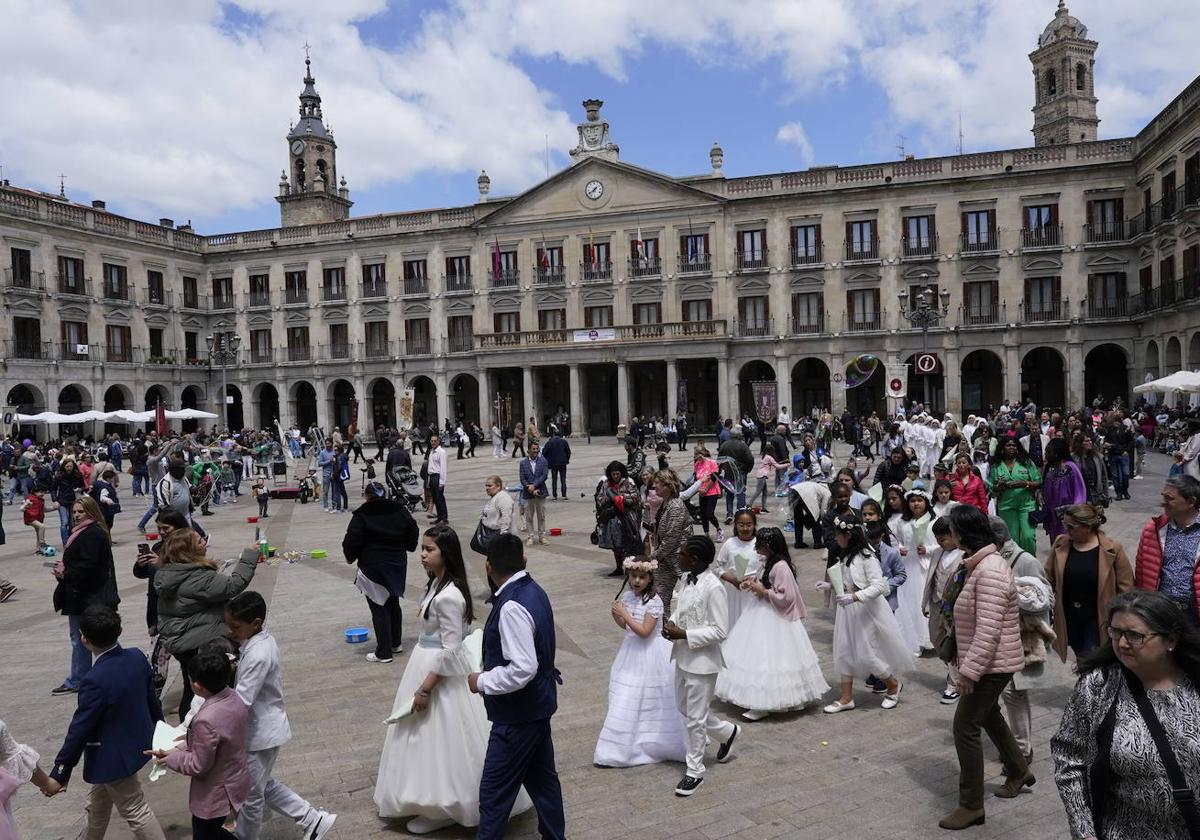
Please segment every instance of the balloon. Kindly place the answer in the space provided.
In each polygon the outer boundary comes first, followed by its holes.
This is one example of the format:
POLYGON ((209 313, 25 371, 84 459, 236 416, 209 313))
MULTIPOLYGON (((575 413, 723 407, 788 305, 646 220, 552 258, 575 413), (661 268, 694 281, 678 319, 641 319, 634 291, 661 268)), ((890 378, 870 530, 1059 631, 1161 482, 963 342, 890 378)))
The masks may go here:
POLYGON ((844 383, 844 388, 848 389, 857 387, 868 381, 880 367, 880 360, 872 354, 861 354, 851 359, 846 365, 844 383))
POLYGON ((32 441, 27 438, 22 441, 23 447, 28 448, 32 446, 32 441))

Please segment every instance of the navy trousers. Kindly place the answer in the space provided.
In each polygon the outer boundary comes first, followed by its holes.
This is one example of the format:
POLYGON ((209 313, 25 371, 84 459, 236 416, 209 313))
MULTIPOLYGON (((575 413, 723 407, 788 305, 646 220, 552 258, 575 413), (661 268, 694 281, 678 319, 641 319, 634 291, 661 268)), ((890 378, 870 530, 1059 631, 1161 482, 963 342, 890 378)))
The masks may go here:
POLYGON ((506 826, 520 788, 524 786, 532 801, 538 817, 539 834, 545 840, 562 840, 565 836, 565 820, 560 782, 556 771, 550 721, 546 720, 520 724, 493 724, 480 783, 480 820, 476 836, 477 840, 499 840, 505 836, 506 826))

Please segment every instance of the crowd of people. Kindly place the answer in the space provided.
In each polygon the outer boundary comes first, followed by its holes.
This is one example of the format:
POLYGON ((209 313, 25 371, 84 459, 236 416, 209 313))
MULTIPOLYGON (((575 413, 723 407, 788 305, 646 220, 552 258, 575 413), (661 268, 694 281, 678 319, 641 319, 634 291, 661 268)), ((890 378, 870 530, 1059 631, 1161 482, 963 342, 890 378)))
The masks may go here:
MULTIPOLYGON (((732 753, 745 724, 811 708, 839 715, 877 694, 882 712, 922 699, 908 681, 920 656, 944 662, 945 682, 932 699, 955 707, 952 732, 960 770, 958 803, 938 824, 953 831, 984 823, 983 731, 999 750, 1005 778, 993 795, 1013 799, 1035 784, 1030 693, 1044 689, 1047 659, 1074 660, 1080 676, 1049 750, 1073 837, 1192 837, 1195 814, 1182 791, 1200 788, 1196 712, 1200 710, 1200 421, 1179 442, 1160 502, 1131 552, 1104 530, 1108 510, 1130 500, 1129 481, 1144 474, 1139 456, 1179 417, 1153 415, 1153 406, 1054 414, 1024 405, 963 420, 914 408, 892 417, 781 416, 770 435, 756 423, 721 421, 712 448, 685 424, 630 423, 623 459, 611 461, 593 491, 594 545, 612 555, 612 576, 626 579, 610 613, 623 638, 612 665, 606 712, 593 759, 604 768, 679 761, 685 769, 673 792, 691 797, 732 753), (806 588, 833 610, 833 651, 824 661, 808 638, 806 588), (790 554, 810 535, 825 571, 806 580, 790 554), (742 711, 737 723, 713 711, 717 700, 742 711), (834 463, 835 439, 851 447, 844 467, 834 463)), ((102 837, 114 806, 139 838, 164 836, 137 777, 147 761, 190 777, 194 837, 258 837, 267 806, 295 821, 307 838, 323 839, 337 818, 273 778, 277 753, 290 739, 278 645, 266 629, 267 603, 250 587, 261 557, 250 548, 225 572, 209 556, 198 513, 267 473, 279 444, 294 447, 291 430, 278 442, 269 431, 0 446, 13 482, 7 496, 35 521, 35 549, 45 552, 44 512, 60 510, 62 556, 54 565, 54 608, 67 618, 71 655, 68 675, 53 693, 78 695, 78 708, 50 770, 0 722, 0 828, 16 829, 6 803, 24 780, 56 796, 81 760, 89 793, 87 837, 102 837), (126 471, 135 478, 129 496, 144 496, 161 540, 138 548, 133 574, 147 581, 146 623, 155 644, 150 654, 123 648, 112 537, 126 471), (150 748, 169 667, 182 683, 176 714, 185 735, 172 750, 150 748)), ((425 581, 417 646, 409 653, 384 738, 374 799, 380 817, 406 819, 409 832, 427 833, 451 824, 478 827, 479 837, 502 837, 509 817, 533 808, 543 837, 563 837, 566 827, 549 723, 558 705, 553 612, 547 595, 526 571, 526 548, 546 543, 548 500, 565 499, 570 445, 556 422, 542 435, 532 420, 492 455, 516 459, 511 492, 499 474, 485 479, 483 513, 469 541, 451 529, 445 499, 449 438, 384 430, 376 459, 412 469, 421 449, 426 529, 384 482, 363 480, 366 500, 349 519, 342 550, 370 610, 376 643, 366 660, 387 665, 403 652, 400 602, 408 582, 408 555, 417 552, 425 581), (467 549, 482 554, 492 599, 482 630, 470 633, 476 610, 465 559, 467 549)), ((348 509, 344 461, 361 453, 361 434, 352 429, 294 443, 321 474, 325 509, 348 509)), ((0 601, 16 589, 0 580, 0 601)))

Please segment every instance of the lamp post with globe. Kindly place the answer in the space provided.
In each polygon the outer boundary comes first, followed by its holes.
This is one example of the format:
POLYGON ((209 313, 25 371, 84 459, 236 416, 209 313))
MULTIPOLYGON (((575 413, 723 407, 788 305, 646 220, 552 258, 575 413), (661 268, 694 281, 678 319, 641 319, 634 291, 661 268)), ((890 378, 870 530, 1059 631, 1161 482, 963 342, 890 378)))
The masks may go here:
MULTIPOLYGON (((938 326, 949 314, 950 291, 944 287, 937 297, 927 284, 928 274, 922 274, 922 289, 917 295, 910 309, 908 292, 902 288, 898 295, 901 316, 915 327, 921 329, 923 341, 922 346, 923 353, 928 353, 928 333, 930 328, 938 326), (940 296, 940 310, 936 305, 940 296)), ((929 406, 930 400, 928 374, 922 373, 924 405, 929 406)))

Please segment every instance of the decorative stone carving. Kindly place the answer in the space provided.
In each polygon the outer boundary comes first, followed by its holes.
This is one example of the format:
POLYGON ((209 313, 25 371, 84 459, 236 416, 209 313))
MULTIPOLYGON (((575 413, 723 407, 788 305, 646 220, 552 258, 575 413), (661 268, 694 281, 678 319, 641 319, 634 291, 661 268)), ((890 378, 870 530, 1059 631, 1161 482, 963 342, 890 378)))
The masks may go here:
POLYGON ((600 119, 600 111, 604 101, 596 99, 589 99, 582 102, 586 116, 585 122, 578 124, 579 144, 568 152, 572 158, 581 159, 588 157, 598 157, 616 161, 619 157, 619 146, 611 141, 608 122, 600 119))

